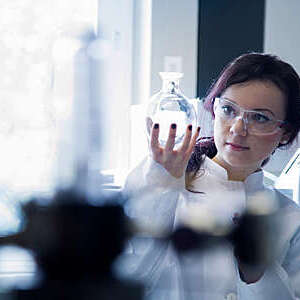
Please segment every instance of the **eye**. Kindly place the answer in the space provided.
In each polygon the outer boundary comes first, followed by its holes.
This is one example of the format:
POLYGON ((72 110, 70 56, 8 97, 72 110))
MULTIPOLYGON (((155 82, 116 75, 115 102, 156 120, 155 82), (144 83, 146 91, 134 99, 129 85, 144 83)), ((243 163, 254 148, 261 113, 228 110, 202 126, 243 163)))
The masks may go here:
POLYGON ((263 114, 259 113, 253 113, 251 117, 252 120, 259 123, 266 123, 271 121, 271 119, 267 116, 263 114))
POLYGON ((229 116, 235 116, 236 112, 235 108, 233 106, 226 104, 225 104, 221 106, 221 109, 224 115, 229 116))

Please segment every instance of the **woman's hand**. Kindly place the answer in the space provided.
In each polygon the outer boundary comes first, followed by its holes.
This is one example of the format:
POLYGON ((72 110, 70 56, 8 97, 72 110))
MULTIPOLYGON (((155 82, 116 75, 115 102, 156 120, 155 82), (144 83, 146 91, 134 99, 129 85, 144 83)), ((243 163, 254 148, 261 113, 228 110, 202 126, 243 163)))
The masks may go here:
POLYGON ((198 127, 194 135, 192 137, 192 125, 187 126, 186 133, 182 144, 178 150, 174 150, 176 131, 176 124, 172 124, 170 127, 169 134, 165 147, 163 148, 159 143, 158 136, 159 138, 159 124, 155 124, 152 128, 151 134, 150 145, 151 154, 153 158, 156 162, 160 164, 174 177, 178 178, 182 177, 185 172, 187 165, 200 132, 200 127, 198 127))

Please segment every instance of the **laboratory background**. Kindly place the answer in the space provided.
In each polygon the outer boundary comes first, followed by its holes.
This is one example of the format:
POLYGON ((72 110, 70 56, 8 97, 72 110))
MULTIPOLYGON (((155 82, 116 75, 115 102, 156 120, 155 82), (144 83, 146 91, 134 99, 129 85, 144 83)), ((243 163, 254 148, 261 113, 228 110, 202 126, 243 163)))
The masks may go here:
MULTIPOLYGON (((147 137, 145 123, 145 108, 151 96, 159 91, 162 83, 159 72, 183 72, 180 88, 194 106, 202 136, 212 136, 213 121, 203 106, 203 99, 208 89, 228 62, 239 55, 248 52, 262 52, 275 54, 292 65, 300 74, 300 17, 300 1, 296 0, 184 0, 42 0, 5 0, 0 2, 0 96, 0 138, 1 142, 0 153, 0 234, 2 239, 0 250, 0 295, 17 288, 26 289, 36 278, 38 267, 35 258, 42 248, 32 246, 29 252, 24 241, 13 243, 6 236, 22 233, 27 224, 32 224, 26 218, 32 218, 34 227, 58 222, 62 220, 40 212, 40 206, 24 214, 23 207, 34 199, 42 208, 62 200, 68 206, 68 195, 83 204, 98 208, 104 205, 121 205, 123 200, 119 195, 127 175, 148 153, 147 137), (57 195, 57 191, 66 189, 85 196, 78 200, 78 195, 68 194, 57 195), (40 221, 36 220, 37 214, 46 217, 40 221)), ((267 185, 274 185, 286 195, 299 204, 299 191, 300 141, 296 140, 289 149, 276 151, 264 169, 264 180, 267 185)), ((138 300, 142 289, 139 285, 131 289, 126 285, 133 298, 138 300)), ((120 220, 121 211, 109 211, 102 218, 110 214, 118 220, 120 228, 126 226, 120 220)), ((34 241, 36 232, 29 225, 24 240, 34 241)), ((38 237, 43 241, 47 241, 49 232, 38 237)), ((94 246, 94 235, 85 241, 94 246)), ((84 222, 99 220, 91 218, 80 219, 84 222)), ((52 213, 68 213, 57 208, 52 213)), ((111 234, 120 232, 119 227, 111 230, 111 234)), ((108 259, 114 260, 121 250, 108 259)), ((82 209, 89 217, 92 211, 82 209)), ((89 231, 97 234, 92 227, 87 226, 89 231)), ((59 226, 48 226, 55 230, 59 230, 59 226)), ((96 223, 103 229, 105 225, 96 223)))

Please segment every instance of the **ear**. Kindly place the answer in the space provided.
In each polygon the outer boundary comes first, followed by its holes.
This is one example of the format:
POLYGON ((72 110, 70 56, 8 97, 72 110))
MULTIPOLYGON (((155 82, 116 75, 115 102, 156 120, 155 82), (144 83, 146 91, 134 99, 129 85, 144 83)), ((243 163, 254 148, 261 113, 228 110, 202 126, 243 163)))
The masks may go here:
POLYGON ((290 138, 291 134, 291 132, 287 131, 285 132, 284 132, 280 140, 280 144, 284 145, 287 144, 290 138))

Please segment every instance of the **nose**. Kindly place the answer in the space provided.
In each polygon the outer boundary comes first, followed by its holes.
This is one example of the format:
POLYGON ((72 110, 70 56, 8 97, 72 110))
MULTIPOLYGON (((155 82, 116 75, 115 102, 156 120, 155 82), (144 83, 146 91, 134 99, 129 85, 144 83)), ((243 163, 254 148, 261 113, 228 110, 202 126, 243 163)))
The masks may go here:
POLYGON ((230 131, 232 134, 246 136, 247 134, 246 120, 241 116, 235 118, 232 123, 230 129, 230 131))

